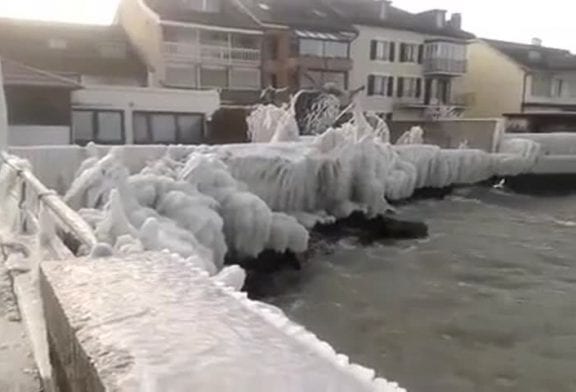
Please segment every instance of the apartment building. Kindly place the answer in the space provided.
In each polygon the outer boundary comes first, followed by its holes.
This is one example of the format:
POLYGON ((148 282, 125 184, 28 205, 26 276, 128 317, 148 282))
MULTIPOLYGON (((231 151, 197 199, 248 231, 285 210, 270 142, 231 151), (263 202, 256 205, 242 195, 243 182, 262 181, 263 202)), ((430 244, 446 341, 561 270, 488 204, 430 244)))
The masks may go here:
POLYGON ((476 41, 469 46, 469 69, 457 86, 458 93, 466 97, 469 107, 466 116, 483 117, 498 117, 506 113, 527 113, 548 112, 546 113, 576 111, 576 56, 565 50, 545 47, 539 39, 534 39, 531 44, 524 44, 484 39, 476 41))
POLYGON ((8 59, 70 79, 87 86, 103 85, 145 86, 147 81, 146 67, 132 48, 121 26, 97 26, 0 18, 0 54, 8 59))
POLYGON ((356 31, 347 20, 321 1, 317 0, 237 0, 248 15, 258 22, 264 32, 263 60, 262 65, 264 86, 289 87, 292 92, 302 88, 317 88, 327 83, 332 83, 343 89, 348 88, 350 75, 353 65, 350 48, 352 42, 356 37, 356 31))
POLYGON ((149 68, 149 82, 150 86, 187 89, 218 89, 224 103, 253 103, 257 99, 261 85, 261 54, 263 32, 257 22, 239 8, 233 0, 123 0, 120 5, 118 19, 149 68))
POLYGON ((350 81, 351 87, 367 86, 360 99, 364 109, 397 120, 407 120, 427 118, 434 118, 459 115, 466 108, 456 101, 453 90, 455 80, 465 74, 467 67, 466 52, 467 42, 474 36, 461 29, 462 18, 460 14, 453 14, 449 20, 446 16, 446 11, 436 10, 413 14, 392 6, 391 2, 384 0, 331 0, 330 4, 342 17, 346 17, 354 26, 358 32, 358 38, 352 42, 351 56, 354 60, 350 81))

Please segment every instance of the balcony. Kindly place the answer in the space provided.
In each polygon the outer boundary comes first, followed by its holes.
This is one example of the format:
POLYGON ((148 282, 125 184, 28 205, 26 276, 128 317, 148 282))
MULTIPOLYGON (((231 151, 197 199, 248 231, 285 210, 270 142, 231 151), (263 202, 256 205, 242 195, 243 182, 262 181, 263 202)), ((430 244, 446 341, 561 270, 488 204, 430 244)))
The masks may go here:
POLYGON ((425 59, 423 65, 425 75, 436 75, 457 76, 462 75, 466 73, 467 67, 467 60, 458 60, 450 58, 439 58, 433 57, 431 58, 425 59))
POLYGON ((196 62, 229 65, 236 65, 259 66, 261 59, 261 51, 258 49, 238 48, 221 45, 195 45, 177 42, 164 42, 164 54, 171 59, 169 60, 196 62))

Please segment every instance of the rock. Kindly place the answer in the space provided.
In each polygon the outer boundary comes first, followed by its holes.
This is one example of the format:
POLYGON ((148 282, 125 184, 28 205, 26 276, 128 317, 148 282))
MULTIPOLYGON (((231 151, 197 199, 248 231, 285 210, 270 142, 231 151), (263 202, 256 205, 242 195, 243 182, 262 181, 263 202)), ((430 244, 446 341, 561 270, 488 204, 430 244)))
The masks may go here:
POLYGON ((368 243, 384 239, 413 239, 424 238, 428 236, 428 228, 426 224, 421 222, 411 222, 398 220, 389 216, 377 216, 373 218, 369 218, 362 212, 355 212, 346 218, 338 220, 333 224, 321 224, 316 226, 313 231, 334 239, 349 236, 356 236, 364 243, 368 243))

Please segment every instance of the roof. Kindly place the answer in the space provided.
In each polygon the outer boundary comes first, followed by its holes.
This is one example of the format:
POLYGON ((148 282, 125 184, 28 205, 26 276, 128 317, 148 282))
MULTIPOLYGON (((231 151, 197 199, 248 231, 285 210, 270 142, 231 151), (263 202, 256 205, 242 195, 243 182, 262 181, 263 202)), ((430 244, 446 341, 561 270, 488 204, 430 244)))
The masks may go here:
POLYGON ((354 27, 341 15, 320 0, 238 0, 263 24, 289 27, 294 29, 311 30, 319 32, 347 32, 356 33, 354 27))
POLYGON ((385 18, 381 18, 381 8, 383 0, 379 1, 369 0, 330 0, 333 8, 352 23, 356 25, 370 26, 409 31, 425 34, 462 39, 471 39, 476 37, 474 35, 459 28, 456 28, 447 23, 441 28, 437 27, 433 16, 435 12, 447 12, 442 10, 432 10, 415 14, 390 5, 385 18))
POLYGON ((4 85, 9 86, 32 86, 53 87, 67 89, 76 89, 81 88, 81 85, 72 80, 41 70, 13 61, 4 58, 0 60, 2 67, 2 74, 4 85))
POLYGON ((0 18, 0 55, 22 63, 55 73, 61 73, 99 75, 114 75, 120 77, 145 74, 146 68, 131 46, 127 36, 123 29, 119 25, 106 26, 34 21, 0 18), (118 46, 121 50, 118 56, 114 54, 105 56, 102 49, 111 46, 118 46))
POLYGON ((235 0, 220 0, 220 12, 207 12, 195 11, 190 8, 185 6, 185 2, 176 0, 144 0, 153 11, 158 14, 161 20, 186 23, 191 23, 228 28, 259 30, 261 29, 260 25, 247 14, 239 9, 233 2, 235 0))
POLYGON ((571 53, 567 50, 548 47, 495 40, 484 39, 485 42, 509 57, 522 66, 529 69, 558 71, 565 70, 576 70, 576 56, 571 53))

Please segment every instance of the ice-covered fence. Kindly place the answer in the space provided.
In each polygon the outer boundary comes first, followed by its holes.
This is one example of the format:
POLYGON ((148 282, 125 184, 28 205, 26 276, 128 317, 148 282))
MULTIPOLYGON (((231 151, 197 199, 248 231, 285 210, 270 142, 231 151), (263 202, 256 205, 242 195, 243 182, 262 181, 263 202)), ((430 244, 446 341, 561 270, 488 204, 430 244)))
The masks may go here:
POLYGON ((505 133, 500 146, 500 152, 510 152, 514 153, 513 149, 515 148, 513 140, 527 140, 537 143, 540 147, 540 155, 536 164, 531 171, 532 174, 576 174, 576 133, 546 133, 542 134, 534 133, 505 133))
POLYGON ((63 232, 71 234, 86 250, 90 250, 96 243, 96 239, 90 228, 79 215, 62 201, 53 190, 49 189, 35 177, 26 161, 16 157, 0 152, 0 206, 4 228, 16 234, 21 233, 35 234, 47 228, 42 225, 47 220, 46 225, 54 224, 63 232))

